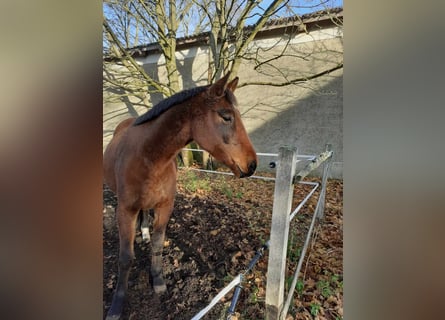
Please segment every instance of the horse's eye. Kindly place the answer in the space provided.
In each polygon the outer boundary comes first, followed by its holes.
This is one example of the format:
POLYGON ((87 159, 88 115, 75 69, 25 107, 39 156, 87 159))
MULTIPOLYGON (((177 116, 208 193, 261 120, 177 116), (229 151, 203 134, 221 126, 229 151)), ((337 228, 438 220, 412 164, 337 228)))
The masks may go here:
POLYGON ((224 122, 230 123, 233 120, 232 115, 233 114, 221 111, 218 111, 219 116, 224 120, 224 122))
POLYGON ((232 121, 232 117, 229 115, 223 115, 221 116, 225 122, 230 122, 232 121))

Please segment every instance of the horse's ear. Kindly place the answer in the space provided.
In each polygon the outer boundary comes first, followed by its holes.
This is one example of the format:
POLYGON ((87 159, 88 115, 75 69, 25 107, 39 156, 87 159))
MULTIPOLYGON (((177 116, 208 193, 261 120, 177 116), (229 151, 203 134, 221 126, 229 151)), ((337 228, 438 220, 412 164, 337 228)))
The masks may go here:
POLYGON ((227 84, 227 88, 233 92, 234 92, 237 86, 239 78, 237 77, 235 77, 232 81, 227 84))
POLYGON ((214 96, 219 97, 223 96, 225 91, 227 87, 227 82, 230 75, 230 72, 228 72, 225 76, 213 84, 210 88, 210 93, 214 96))

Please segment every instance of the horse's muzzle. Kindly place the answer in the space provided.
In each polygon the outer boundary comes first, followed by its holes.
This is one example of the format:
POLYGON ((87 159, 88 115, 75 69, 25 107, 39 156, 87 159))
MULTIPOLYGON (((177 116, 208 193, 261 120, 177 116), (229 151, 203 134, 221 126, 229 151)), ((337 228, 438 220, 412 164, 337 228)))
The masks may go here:
POLYGON ((248 172, 247 173, 240 170, 240 178, 248 177, 252 175, 255 171, 257 167, 257 163, 256 160, 254 160, 249 164, 248 168, 248 172))

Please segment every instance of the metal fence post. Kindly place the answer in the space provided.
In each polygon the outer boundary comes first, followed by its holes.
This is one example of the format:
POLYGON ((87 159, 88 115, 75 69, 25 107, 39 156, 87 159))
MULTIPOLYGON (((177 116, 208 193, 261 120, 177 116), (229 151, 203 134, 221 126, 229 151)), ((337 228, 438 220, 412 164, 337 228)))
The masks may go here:
MULTIPOLYGON (((325 201, 325 197, 327 185, 327 180, 331 163, 332 161, 332 154, 323 164, 323 171, 322 176, 321 189, 319 197, 320 197, 319 201, 321 201, 318 211, 316 213, 318 219, 323 219, 324 215, 325 201)), ((332 151, 332 145, 330 144, 326 144, 325 151, 332 151)))
POLYGON ((289 216, 291 209, 293 193, 293 178, 295 174, 297 155, 297 149, 289 147, 281 147, 279 150, 275 185, 274 198, 270 239, 270 247, 268 264, 266 294, 266 320, 278 320, 284 300, 285 274, 288 236, 290 219, 289 216))

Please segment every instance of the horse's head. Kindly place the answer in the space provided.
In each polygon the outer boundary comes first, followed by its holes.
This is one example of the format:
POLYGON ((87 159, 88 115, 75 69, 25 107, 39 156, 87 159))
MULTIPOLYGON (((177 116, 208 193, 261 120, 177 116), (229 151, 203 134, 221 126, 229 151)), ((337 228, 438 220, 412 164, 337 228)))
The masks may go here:
POLYGON ((212 85, 203 93, 205 97, 203 106, 196 107, 194 120, 192 124, 192 132, 193 138, 201 147, 209 152, 214 158, 228 166, 237 177, 247 177, 253 174, 257 166, 257 158, 256 153, 248 136, 242 122, 236 99, 233 93, 236 88, 238 81, 238 77, 228 83, 229 74, 228 74, 212 85))

